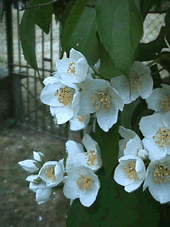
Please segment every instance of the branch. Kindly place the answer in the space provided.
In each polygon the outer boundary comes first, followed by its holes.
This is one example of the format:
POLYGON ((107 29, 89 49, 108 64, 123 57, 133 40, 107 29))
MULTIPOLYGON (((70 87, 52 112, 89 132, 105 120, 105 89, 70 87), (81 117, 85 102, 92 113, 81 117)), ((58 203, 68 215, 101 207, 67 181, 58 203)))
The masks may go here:
POLYGON ((21 4, 21 8, 23 8, 18 11, 21 11, 26 10, 34 8, 38 8, 50 5, 51 4, 58 1, 59 0, 55 0, 48 2, 49 3, 35 5, 33 6, 27 7, 23 7, 21 4))

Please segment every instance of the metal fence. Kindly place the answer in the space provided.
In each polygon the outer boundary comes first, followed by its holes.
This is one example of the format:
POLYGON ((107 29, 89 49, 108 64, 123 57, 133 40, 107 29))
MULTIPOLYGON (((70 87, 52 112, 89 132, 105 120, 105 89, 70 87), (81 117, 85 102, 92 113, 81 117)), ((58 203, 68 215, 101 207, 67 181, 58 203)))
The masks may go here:
MULTIPOLYGON (((57 133, 60 136, 65 135, 66 131, 65 125, 55 125, 49 111, 49 107, 41 103, 40 98, 40 93, 42 89, 42 85, 39 80, 37 72, 30 67, 24 59, 21 46, 19 39, 20 29, 19 23, 20 24, 23 13, 23 11, 19 11, 19 4, 16 10, 10 3, 10 0, 7 0, 8 4, 6 6, 6 12, 5 17, 1 23, 0 32, 1 32, 0 43, 0 67, 8 66, 9 74, 12 75, 12 89, 13 111, 13 116, 18 120, 26 121, 30 124, 34 125, 37 130, 46 130, 57 133)), ((37 59, 39 71, 42 78, 49 76, 55 71, 55 59, 59 57, 59 47, 60 49, 59 36, 60 28, 59 23, 55 22, 54 16, 52 19, 52 23, 49 35, 44 34, 38 26, 35 26, 35 42, 37 59)), ((165 14, 148 14, 144 24, 144 35, 141 42, 149 42, 155 39, 159 33, 161 27, 164 23, 164 18, 165 14)))
MULTIPOLYGON (((14 118, 18 121, 24 121, 28 123, 33 125, 37 130, 44 130, 56 133, 60 136, 66 136, 66 125, 58 125, 54 124, 53 119, 49 111, 49 107, 40 102, 40 94, 43 86, 39 79, 38 73, 28 65, 24 58, 19 38, 20 34, 20 23, 23 15, 23 11, 19 11, 19 3, 16 9, 12 4, 6 4, 6 14, 3 22, 5 26, 4 25, 4 30, 6 30, 6 37, 4 36, 5 39, 0 40, 5 44, 1 47, 3 50, 0 59, 3 63, 6 61, 8 68, 8 74, 12 76, 12 97, 13 107, 12 114, 14 118)), ((59 32, 60 28, 59 23, 55 23, 55 19, 53 16, 52 20, 52 24, 50 29, 50 33, 47 35, 37 26, 35 26, 35 39, 36 53, 39 72, 42 79, 51 75, 55 70, 55 59, 59 57, 59 51, 60 47, 59 38, 59 32)))

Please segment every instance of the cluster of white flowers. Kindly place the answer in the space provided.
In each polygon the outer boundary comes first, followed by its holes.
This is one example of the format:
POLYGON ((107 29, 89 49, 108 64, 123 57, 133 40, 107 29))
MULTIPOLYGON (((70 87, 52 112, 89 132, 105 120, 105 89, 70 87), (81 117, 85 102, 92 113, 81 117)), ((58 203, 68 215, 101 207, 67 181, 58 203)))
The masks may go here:
POLYGON ((170 201, 170 86, 162 84, 162 88, 157 88, 153 90, 153 82, 150 69, 142 63, 135 61, 131 69, 128 80, 123 74, 110 80, 100 79, 100 75, 98 72, 100 65, 100 60, 92 67, 89 66, 84 56, 78 51, 71 49, 69 56, 56 61, 57 72, 50 77, 45 78, 43 82, 45 86, 42 90, 40 97, 41 101, 50 107, 50 111, 56 124, 63 124, 69 121, 71 131, 84 130, 84 136, 81 144, 71 140, 67 141, 66 146, 66 157, 59 161, 52 161, 44 162, 45 156, 40 152, 34 152, 33 155, 34 160, 26 160, 19 163, 25 170, 34 174, 27 177, 26 180, 30 182, 29 188, 36 193, 36 201, 40 204, 48 200, 52 192, 52 188, 58 186, 61 182, 63 185, 63 192, 66 197, 70 199, 70 205, 74 199, 79 198, 82 205, 90 207, 96 199, 100 185, 100 181, 95 173, 102 165, 99 145, 88 135, 92 127, 95 133, 95 125, 96 121, 102 130, 106 132, 118 121, 118 112, 123 110, 124 105, 132 102, 140 97, 146 100, 149 108, 156 111, 153 115, 142 117, 138 126, 145 137, 141 140, 139 136, 133 131, 120 126, 119 133, 122 138, 119 142, 119 150, 118 159, 119 163, 114 172, 114 180, 119 184, 125 187, 125 191, 132 192, 137 189, 143 184, 143 191, 148 187, 152 196, 161 203, 165 203, 170 201))
POLYGON ((94 172, 98 170, 102 165, 100 154, 100 150, 98 144, 87 134, 85 134, 82 141, 83 145, 71 140, 67 141, 66 145, 66 149, 67 157, 62 159, 58 161, 49 161, 45 162, 45 156, 41 152, 37 152, 33 151, 33 160, 26 160, 18 162, 18 163, 23 169, 32 174, 25 179, 30 182, 29 185, 29 189, 36 193, 36 203, 41 204, 48 201, 52 193, 52 188, 57 186, 62 183, 64 184, 63 188, 63 192, 65 196, 71 200, 71 204, 74 199, 79 198, 81 203, 85 206, 89 207, 95 200, 97 196, 100 186, 100 182, 97 175, 94 172))
POLYGON ((119 132, 122 138, 119 142, 119 153, 118 157, 119 164, 116 168, 114 174, 114 180, 119 184, 125 187, 125 191, 132 192, 140 187, 140 186, 144 181, 143 188, 144 191, 148 186, 149 191, 154 198, 161 203, 166 203, 170 201, 170 114, 170 102, 166 99, 162 99, 161 96, 164 92, 164 86, 167 90, 166 90, 170 95, 170 90, 168 90, 168 85, 162 85, 163 89, 157 88, 152 92, 151 96, 147 98, 148 107, 153 109, 156 111, 153 115, 142 117, 139 123, 139 127, 144 137, 142 140, 139 137, 135 132, 129 129, 126 129, 120 125, 119 132))

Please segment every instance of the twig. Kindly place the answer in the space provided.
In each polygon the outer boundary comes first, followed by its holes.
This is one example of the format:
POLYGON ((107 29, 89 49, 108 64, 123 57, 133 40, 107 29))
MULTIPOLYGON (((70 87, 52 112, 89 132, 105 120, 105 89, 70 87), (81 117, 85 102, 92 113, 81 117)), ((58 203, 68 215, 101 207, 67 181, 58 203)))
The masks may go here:
POLYGON ((23 8, 18 11, 21 11, 26 10, 34 8, 38 8, 50 5, 51 4, 58 1, 59 0, 55 0, 48 2, 49 3, 35 5, 33 6, 27 7, 23 7, 21 4, 21 8, 23 8))

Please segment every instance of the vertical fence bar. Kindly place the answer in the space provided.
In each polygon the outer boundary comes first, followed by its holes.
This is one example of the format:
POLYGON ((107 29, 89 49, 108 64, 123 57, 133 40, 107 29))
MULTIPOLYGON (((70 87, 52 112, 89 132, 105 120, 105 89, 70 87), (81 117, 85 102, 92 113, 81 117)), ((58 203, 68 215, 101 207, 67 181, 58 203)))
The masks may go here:
MULTIPOLYGON (((53 66, 53 23, 54 25, 53 21, 53 17, 52 20, 50 32, 50 60, 51 58, 50 67, 51 72, 52 74, 53 66)), ((54 132, 54 127, 53 116, 52 118, 51 113, 49 117, 50 123, 50 131, 53 132, 54 132)))
MULTIPOLYGON (((36 72, 34 68, 34 102, 35 116, 35 125, 37 128, 37 122, 38 124, 37 119, 37 109, 36 111, 37 105, 37 87, 36 72)), ((36 52, 36 28, 34 24, 34 40, 35 44, 34 42, 35 50, 36 52)))
MULTIPOLYGON (((42 46, 42 54, 41 52, 42 56, 42 77, 44 80, 44 33, 42 30, 42 38, 41 42, 42 46)), ((45 130, 46 128, 45 121, 45 117, 46 113, 45 110, 45 106, 43 106, 42 111, 42 130, 45 130)))
POLYGON ((11 88, 10 86, 11 94, 11 98, 10 96, 11 104, 11 113, 12 117, 15 117, 15 98, 14 81, 12 76, 11 74, 13 70, 13 41, 12 24, 12 2, 11 0, 7 0, 5 1, 4 2, 5 10, 5 14, 6 30, 6 34, 7 42, 6 40, 7 48, 7 59, 8 75, 10 75, 11 77, 11 88))

